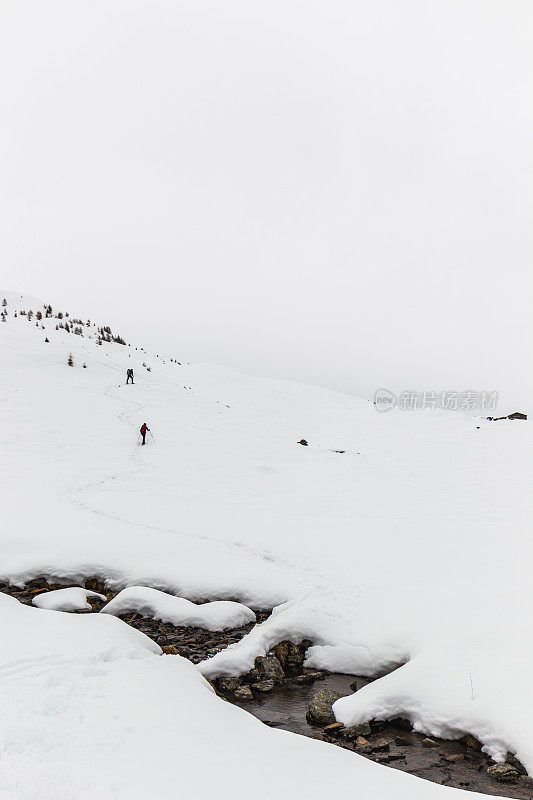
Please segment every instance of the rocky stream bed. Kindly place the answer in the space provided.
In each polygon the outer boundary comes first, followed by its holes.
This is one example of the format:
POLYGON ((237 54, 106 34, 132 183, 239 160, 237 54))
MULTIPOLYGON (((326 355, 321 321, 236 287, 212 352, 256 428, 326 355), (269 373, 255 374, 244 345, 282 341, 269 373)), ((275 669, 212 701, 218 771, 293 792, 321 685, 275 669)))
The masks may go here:
MULTIPOLYGON (((305 651, 311 642, 305 641, 298 644, 283 641, 265 656, 257 658, 253 670, 244 676, 217 679, 214 684, 217 693, 227 701, 243 708, 267 725, 325 741, 392 768, 399 769, 437 783, 489 795, 500 795, 521 800, 533 800, 533 778, 527 777, 525 769, 513 755, 509 754, 504 764, 496 764, 482 752, 480 743, 468 734, 459 740, 444 740, 414 732, 408 720, 371 721, 348 729, 336 722, 331 707, 335 700, 360 689, 371 681, 361 676, 325 673, 304 668, 305 651)), ((253 623, 236 629, 214 632, 192 627, 178 627, 133 613, 120 615, 126 623, 140 630, 159 644, 165 653, 184 657, 196 664, 239 640, 252 628, 253 623)), ((29 605, 37 594, 77 584, 54 583, 43 578, 30 581, 23 588, 0 583, 0 591, 15 597, 21 602, 29 605)), ((85 580, 85 588, 105 594, 109 600, 116 594, 97 578, 85 580)), ((103 607, 105 602, 91 599, 92 610, 73 613, 95 613, 103 607)), ((257 622, 263 622, 268 616, 268 612, 256 611, 257 622)))

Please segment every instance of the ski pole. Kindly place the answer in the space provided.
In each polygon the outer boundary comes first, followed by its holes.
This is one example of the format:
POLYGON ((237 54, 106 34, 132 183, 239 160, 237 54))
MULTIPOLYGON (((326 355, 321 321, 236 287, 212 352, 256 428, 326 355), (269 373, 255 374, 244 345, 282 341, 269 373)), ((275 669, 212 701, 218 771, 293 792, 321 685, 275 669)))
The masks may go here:
POLYGON ((151 437, 155 444, 155 438, 154 438, 152 433, 151 430, 149 430, 151 437))

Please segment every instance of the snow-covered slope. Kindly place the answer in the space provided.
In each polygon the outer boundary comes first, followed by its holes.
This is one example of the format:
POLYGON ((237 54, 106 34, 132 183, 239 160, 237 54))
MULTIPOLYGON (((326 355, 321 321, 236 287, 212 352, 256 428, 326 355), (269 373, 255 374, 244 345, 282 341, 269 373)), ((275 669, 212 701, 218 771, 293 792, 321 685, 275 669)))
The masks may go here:
MULTIPOLYGON (((117 586, 141 585, 170 590, 191 600, 238 600, 253 607, 280 606, 269 620, 236 645, 200 666, 206 676, 240 673, 277 640, 311 638, 310 664, 347 672, 381 674, 398 669, 336 705, 337 717, 346 722, 400 714, 431 734, 459 736, 468 731, 478 736, 496 758, 512 750, 533 773, 532 673, 530 504, 530 423, 508 421, 493 423, 441 411, 377 413, 370 403, 317 388, 244 376, 219 367, 186 364, 112 342, 96 343, 97 327, 84 325, 80 336, 57 329, 58 319, 13 318, 15 309, 44 310, 41 302, 0 292, 8 301, 6 321, 0 327, 3 488, 0 578, 21 582, 40 574, 75 579, 98 574, 117 586), (154 435, 143 448, 138 443, 138 428, 146 420, 154 435), (125 385, 127 367, 135 369, 135 385, 125 385)), ((0 751, 0 797, 88 797, 93 756, 98 753, 99 791, 107 797, 173 796, 176 776, 168 765, 158 774, 152 760, 203 765, 195 796, 233 796, 230 776, 237 767, 255 797, 293 795, 306 770, 307 797, 324 796, 335 769, 341 785, 373 798, 426 797, 452 793, 320 743, 273 731, 213 696, 196 668, 178 658, 160 657, 121 622, 99 614, 100 622, 20 606, 2 597, 0 624, 13 640, 3 651, 1 671, 9 677, 0 690, 7 701, 0 751), (20 655, 16 629, 23 618, 29 635, 50 614, 62 645, 39 669, 40 649, 20 655), (76 650, 90 624, 98 641, 91 656, 76 650), (56 712, 61 680, 77 700, 56 712), (109 632, 132 643, 110 657, 109 632), (21 663, 41 701, 20 676, 21 663), (52 782, 59 763, 64 784, 52 782), (140 699, 125 708, 127 695, 140 699)))

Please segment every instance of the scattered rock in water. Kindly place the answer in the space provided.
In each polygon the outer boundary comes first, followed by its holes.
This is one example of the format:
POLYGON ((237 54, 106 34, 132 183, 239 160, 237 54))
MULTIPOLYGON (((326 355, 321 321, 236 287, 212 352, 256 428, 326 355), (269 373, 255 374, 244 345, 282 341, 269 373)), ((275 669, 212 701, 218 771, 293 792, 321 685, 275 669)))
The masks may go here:
POLYGON ((260 678, 261 681, 270 680, 278 684, 282 683, 285 678, 285 674, 278 658, 274 655, 268 655, 266 656, 260 656, 255 659, 254 668, 260 678))
POLYGON ((221 691, 229 693, 229 692, 233 692, 239 688, 241 681, 240 677, 219 677, 218 680, 218 686, 221 691))
POLYGON ((321 690, 315 694, 311 702, 308 707, 307 715, 306 715, 308 722, 324 726, 332 724, 337 721, 333 712, 332 707, 335 702, 343 696, 335 691, 326 688, 321 690))
POLYGON ((251 684, 251 688, 257 692, 262 693, 267 693, 273 691, 274 687, 274 681, 269 679, 260 681, 251 684))
POLYGON ((421 745, 426 748, 433 748, 438 746, 438 743, 434 740, 428 737, 427 737, 422 740, 421 745))
POLYGON ((412 746, 412 741, 405 736, 399 735, 395 737, 395 743, 396 745, 401 747, 408 746, 412 746))
POLYGON ((325 726, 324 731, 326 733, 338 733, 344 727, 343 723, 339 722, 336 722, 329 725, 325 726))
POLYGON ((363 737, 371 734, 371 728, 369 722, 364 722, 357 725, 346 727, 342 730, 341 734, 342 738, 349 741, 354 740, 361 736, 363 737))
POLYGON ((179 653, 177 649, 174 645, 163 645, 162 648, 161 648, 164 654, 173 655, 179 655, 179 653))
POLYGON ((97 578, 92 577, 85 580, 85 589, 90 590, 96 592, 100 594, 106 594, 106 587, 105 582, 97 578))
POLYGON ((388 722, 395 727, 404 729, 410 731, 412 730, 412 725, 409 719, 401 717, 391 718, 388 722))
POLYGON ((506 762, 504 763, 494 764, 487 769, 487 773, 496 780, 502 782, 510 782, 514 783, 518 778, 520 773, 519 773, 518 769, 511 764, 506 762))
POLYGON ((370 743, 368 739, 366 737, 362 736, 357 736, 356 740, 355 741, 355 745, 357 749, 364 750, 370 749, 370 743))
POLYGON ((306 651, 311 644, 310 640, 303 640, 301 643, 296 645, 289 641, 283 641, 277 644, 273 649, 273 653, 280 663, 284 671, 289 674, 301 671, 305 658, 306 651))
POLYGON ((450 763, 457 763, 463 761, 465 757, 463 753, 455 753, 445 756, 445 760, 450 763))
POLYGON ((294 676, 292 679, 293 684, 302 685, 310 684, 317 680, 321 680, 324 676, 324 673, 317 671, 310 671, 294 676))
POLYGON ((382 752, 390 750, 390 742, 384 738, 380 738, 371 743, 371 748, 372 752, 382 752))
POLYGON ((234 690, 233 695, 236 699, 243 701, 248 701, 253 700, 254 694, 249 686, 239 686, 234 690))
POLYGON ((467 734, 460 739, 464 746, 468 749, 480 751, 482 749, 482 745, 477 738, 470 734, 467 734))
POLYGON ((506 763, 508 763, 515 767, 521 775, 525 776, 529 775, 528 774, 527 770, 520 760, 513 754, 508 752, 506 758, 506 763))

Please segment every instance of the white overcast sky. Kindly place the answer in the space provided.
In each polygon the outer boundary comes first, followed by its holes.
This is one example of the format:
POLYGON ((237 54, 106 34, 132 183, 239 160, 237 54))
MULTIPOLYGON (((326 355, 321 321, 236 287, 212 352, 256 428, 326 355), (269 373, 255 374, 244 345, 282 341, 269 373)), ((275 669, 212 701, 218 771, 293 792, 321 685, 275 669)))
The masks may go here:
POLYGON ((375 388, 500 390, 506 404, 527 408, 531 394, 533 83, 533 4, 528 0, 345 0, 267 0, 34 0, 0 0, 1 148, 0 201, 0 286, 32 294, 111 324, 125 335, 185 359, 224 363, 258 375, 287 377, 372 397, 375 388))

